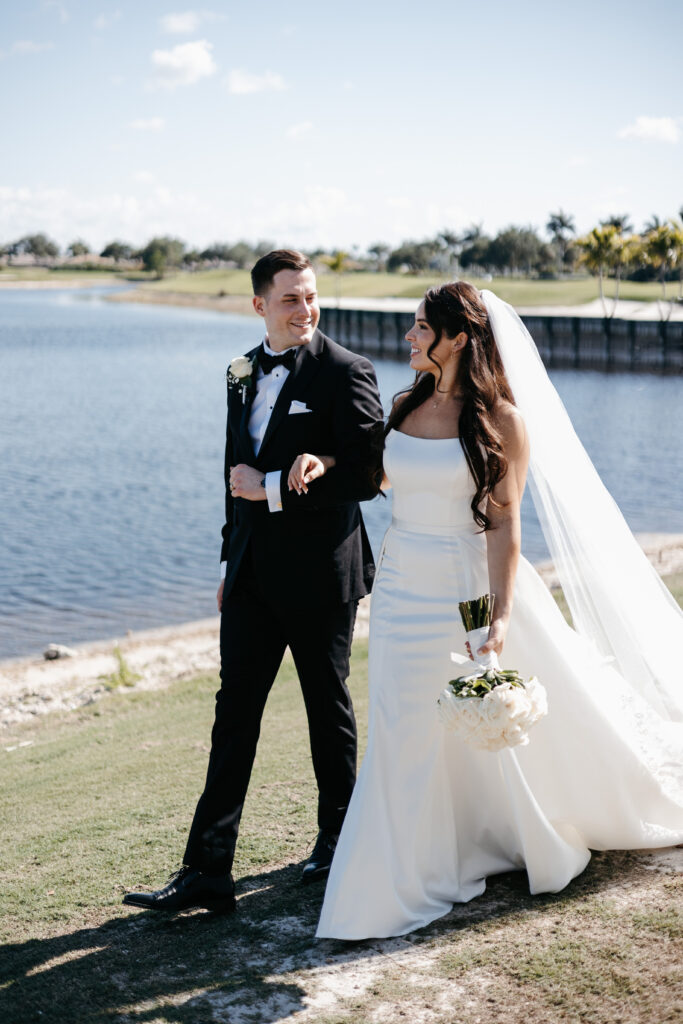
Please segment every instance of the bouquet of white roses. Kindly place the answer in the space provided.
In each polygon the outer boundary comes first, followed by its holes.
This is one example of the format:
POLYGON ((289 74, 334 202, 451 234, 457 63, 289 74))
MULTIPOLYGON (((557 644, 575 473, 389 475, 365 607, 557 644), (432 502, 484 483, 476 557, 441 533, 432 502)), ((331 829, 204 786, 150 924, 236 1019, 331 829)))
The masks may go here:
MULTIPOLYGON (((493 596, 488 594, 474 600, 459 603, 461 617, 466 630, 468 647, 475 663, 470 672, 450 681, 438 698, 438 711, 442 723, 476 749, 497 751, 509 746, 525 745, 529 742, 528 731, 532 725, 547 713, 546 691, 535 676, 525 682, 515 669, 500 669, 495 652, 477 655, 478 648, 484 644, 488 636, 493 606, 493 596)), ((468 664, 468 660, 457 654, 451 654, 451 659, 460 665, 468 664)))

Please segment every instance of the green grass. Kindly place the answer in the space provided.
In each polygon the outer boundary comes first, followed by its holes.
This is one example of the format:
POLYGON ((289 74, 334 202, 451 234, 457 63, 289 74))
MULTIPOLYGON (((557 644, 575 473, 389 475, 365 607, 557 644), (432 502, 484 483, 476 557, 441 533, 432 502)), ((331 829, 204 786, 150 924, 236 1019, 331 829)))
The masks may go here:
MULTIPOLYGON (((517 305, 575 305, 589 302, 599 296, 597 281, 591 278, 563 281, 498 278, 488 281, 464 276, 479 287, 489 287, 505 300, 517 305)), ((348 298, 394 297, 420 298, 426 289, 447 279, 431 275, 412 275, 381 273, 356 272, 344 274, 341 283, 341 296, 348 298)), ((193 273, 184 273, 170 276, 146 286, 155 291, 170 292, 184 292, 192 294, 214 296, 222 292, 229 295, 251 295, 251 284, 248 272, 239 270, 210 270, 193 273)), ((624 282, 621 288, 621 298, 649 302, 659 297, 661 289, 658 283, 624 282)), ((319 294, 324 297, 336 297, 338 284, 334 276, 328 273, 318 273, 319 294)), ((614 283, 608 282, 606 289, 608 295, 612 293, 614 283)), ((668 289, 671 295, 675 293, 676 285, 671 284, 668 289)))
MULTIPOLYGON (((139 281, 144 288, 154 292, 178 292, 190 295, 215 297, 219 295, 248 296, 252 295, 250 276, 247 270, 210 270, 170 274, 159 282, 146 272, 119 272, 113 269, 86 271, 68 268, 52 270, 40 267, 0 267, 0 281, 39 281, 52 280, 64 283, 115 278, 139 281)), ((597 280, 592 278, 558 281, 500 277, 488 282, 466 274, 462 276, 481 288, 488 287, 505 300, 519 306, 550 305, 581 305, 599 297, 597 280)), ((420 298, 427 289, 448 279, 440 276, 360 272, 343 274, 341 282, 341 295, 346 298, 420 298)), ((661 297, 661 287, 658 283, 622 282, 620 297, 627 300, 652 301, 661 297)), ((319 293, 323 297, 337 297, 339 285, 333 274, 319 271, 318 278, 319 293)), ((676 294, 678 284, 671 282, 668 287, 670 298, 676 294)), ((615 288, 612 281, 606 283, 606 293, 611 296, 615 288)))
MULTIPOLYGON (((178 864, 197 797, 203 787, 217 678, 213 676, 178 682, 159 692, 122 688, 77 711, 48 715, 5 731, 0 749, 1 893, 0 1020, 9 1024, 44 1021, 56 1024, 284 1022, 327 984, 319 972, 358 972, 341 991, 303 1019, 320 1024, 358 1024, 378 1019, 392 1024, 421 1019, 447 1024, 466 1019, 491 1024, 544 1024, 551 1021, 672 1021, 676 999, 676 943, 681 939, 680 880, 648 869, 641 856, 631 853, 596 854, 583 875, 557 896, 530 897, 522 872, 491 878, 486 894, 411 937, 388 944, 315 942, 313 936, 322 898, 322 886, 300 887, 300 871, 315 835, 316 788, 311 767, 303 703, 290 657, 286 658, 268 703, 235 862, 239 901, 238 914, 217 920, 200 911, 169 918, 123 908, 120 898, 129 887, 157 887, 178 864)), ((367 717, 367 644, 354 644, 350 683, 364 749, 367 717)))
POLYGON ((117 272, 110 268, 105 268, 93 270, 79 270, 75 268, 52 269, 41 267, 11 267, 0 267, 0 283, 40 281, 46 281, 51 280, 57 283, 67 284, 73 281, 92 281, 93 285, 98 283, 99 279, 108 279, 116 276, 117 272))
POLYGON ((667 586, 680 606, 683 607, 683 572, 679 572, 666 577, 665 580, 667 586))

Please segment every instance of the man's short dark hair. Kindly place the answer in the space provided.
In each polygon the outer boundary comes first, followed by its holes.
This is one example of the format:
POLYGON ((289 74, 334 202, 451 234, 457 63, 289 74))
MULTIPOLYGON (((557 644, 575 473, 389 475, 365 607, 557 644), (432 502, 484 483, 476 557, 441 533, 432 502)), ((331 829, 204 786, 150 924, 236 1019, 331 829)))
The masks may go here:
POLYGON ((312 269, 312 265, 307 256, 297 250, 287 249, 279 249, 270 252, 260 258, 251 270, 251 277, 254 295, 264 296, 272 285, 274 277, 278 272, 284 269, 299 270, 312 269))

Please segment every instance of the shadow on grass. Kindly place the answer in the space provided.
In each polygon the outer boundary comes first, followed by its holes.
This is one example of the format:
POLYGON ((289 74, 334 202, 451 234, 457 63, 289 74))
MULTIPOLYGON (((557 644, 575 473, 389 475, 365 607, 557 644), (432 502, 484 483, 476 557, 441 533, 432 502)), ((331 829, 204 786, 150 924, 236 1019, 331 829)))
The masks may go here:
POLYGON ((530 897, 523 871, 491 878, 485 895, 469 904, 456 906, 448 916, 403 939, 347 943, 313 939, 324 887, 300 885, 301 863, 240 879, 237 885, 238 911, 233 915, 218 918, 200 910, 170 917, 143 911, 53 938, 32 940, 3 947, 0 971, 0 1019, 7 1024, 48 1021, 52 1024, 109 1024, 116 1021, 194 1024, 211 1020, 273 1024, 306 1007, 306 990, 291 976, 298 971, 365 960, 413 943, 444 941, 457 946, 462 931, 501 922, 525 912, 557 914, 562 907, 590 897, 645 870, 638 856, 626 853, 596 854, 583 875, 557 896, 530 897))

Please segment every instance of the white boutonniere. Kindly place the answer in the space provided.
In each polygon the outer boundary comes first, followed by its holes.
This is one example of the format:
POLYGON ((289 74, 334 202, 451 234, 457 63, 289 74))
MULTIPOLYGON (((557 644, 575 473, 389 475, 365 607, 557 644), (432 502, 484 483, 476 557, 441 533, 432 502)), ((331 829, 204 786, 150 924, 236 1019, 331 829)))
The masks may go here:
POLYGON ((239 387, 241 390, 241 398, 244 403, 247 391, 253 384, 253 376, 256 360, 251 360, 246 356, 242 355, 234 358, 229 365, 227 373, 227 382, 228 388, 239 387))

